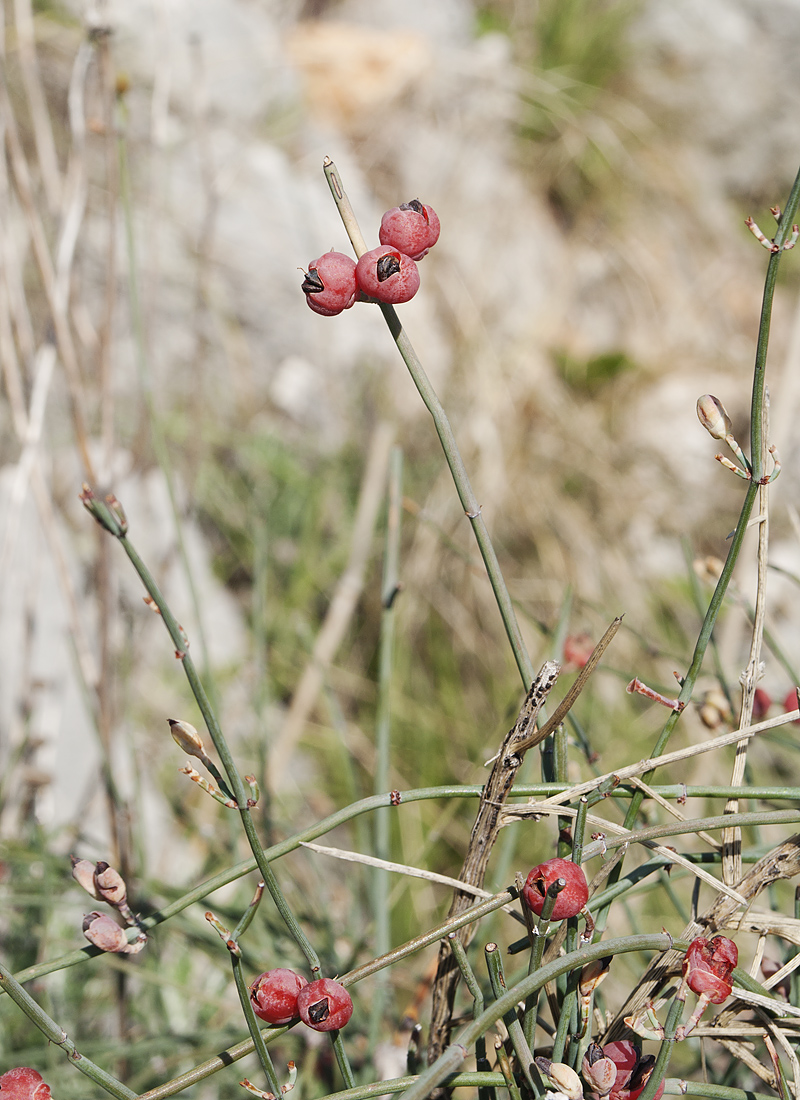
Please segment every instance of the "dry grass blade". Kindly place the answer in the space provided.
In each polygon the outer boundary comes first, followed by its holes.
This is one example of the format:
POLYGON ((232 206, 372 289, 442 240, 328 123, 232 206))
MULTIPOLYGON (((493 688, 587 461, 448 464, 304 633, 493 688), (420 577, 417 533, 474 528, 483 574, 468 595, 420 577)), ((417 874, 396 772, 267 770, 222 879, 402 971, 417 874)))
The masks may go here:
POLYGON ((564 720, 577 699, 583 690, 605 651, 615 636, 622 622, 623 616, 618 616, 613 621, 595 647, 585 665, 581 670, 568 691, 552 715, 542 727, 534 734, 529 735, 533 738, 519 748, 526 749, 539 743, 556 730, 564 720))

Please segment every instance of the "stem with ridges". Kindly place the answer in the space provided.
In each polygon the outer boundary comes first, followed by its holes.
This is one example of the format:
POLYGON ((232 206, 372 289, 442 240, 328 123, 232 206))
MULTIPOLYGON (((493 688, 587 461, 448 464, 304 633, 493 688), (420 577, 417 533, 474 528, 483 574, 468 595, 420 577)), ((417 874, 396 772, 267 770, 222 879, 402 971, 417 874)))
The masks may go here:
POLYGON ((74 1043, 56 1023, 22 987, 4 965, 0 962, 0 986, 43 1034, 49 1042, 62 1048, 78 1070, 119 1100, 135 1100, 137 1094, 78 1051, 74 1043))
MULTIPOLYGON (((519 628, 511 600, 478 502, 471 485, 447 415, 424 370, 421 363, 392 306, 384 303, 379 303, 389 329, 423 400, 432 417, 464 511, 471 523, 525 689, 529 690, 534 678, 534 670, 519 628)), ((326 156, 323 168, 336 205, 357 256, 368 250, 334 163, 326 156)))

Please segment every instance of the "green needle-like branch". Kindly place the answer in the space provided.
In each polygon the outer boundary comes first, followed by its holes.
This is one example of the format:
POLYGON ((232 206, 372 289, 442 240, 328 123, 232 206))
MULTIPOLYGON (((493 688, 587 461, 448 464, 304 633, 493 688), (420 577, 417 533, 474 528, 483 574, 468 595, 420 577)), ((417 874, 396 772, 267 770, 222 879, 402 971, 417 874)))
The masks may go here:
POLYGON ((79 1052, 75 1044, 56 1023, 35 1001, 4 966, 0 962, 0 986, 52 1044, 61 1047, 78 1070, 119 1100, 135 1100, 137 1094, 79 1052))
MULTIPOLYGON (((393 338, 425 405, 432 417, 464 511, 471 524, 498 605, 505 630, 512 648, 525 689, 530 687, 534 678, 534 669, 521 634, 508 590, 476 496, 472 487, 448 417, 393 307, 381 302, 380 307, 393 338)), ((334 163, 326 157, 323 167, 333 197, 358 258, 368 250, 334 163)))

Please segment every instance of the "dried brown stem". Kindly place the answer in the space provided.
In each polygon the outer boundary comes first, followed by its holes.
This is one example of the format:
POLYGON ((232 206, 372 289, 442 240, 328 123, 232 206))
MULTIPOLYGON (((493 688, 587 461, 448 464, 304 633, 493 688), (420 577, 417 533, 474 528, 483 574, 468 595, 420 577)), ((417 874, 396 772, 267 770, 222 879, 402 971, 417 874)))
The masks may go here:
MULTIPOLYGON (((536 718, 558 677, 559 665, 555 662, 546 662, 539 671, 524 701, 515 725, 505 737, 481 796, 479 807, 459 879, 472 886, 482 887, 490 855, 500 829, 500 814, 526 750, 539 740, 536 718)), ((433 1000, 428 1060, 431 1065, 449 1044, 453 1004, 460 974, 449 943, 441 943, 437 973, 433 988, 433 1000)), ((454 917, 473 904, 472 896, 464 890, 456 890, 448 916, 454 917)), ((460 931, 459 938, 464 946, 468 945, 477 930, 473 923, 460 931)))

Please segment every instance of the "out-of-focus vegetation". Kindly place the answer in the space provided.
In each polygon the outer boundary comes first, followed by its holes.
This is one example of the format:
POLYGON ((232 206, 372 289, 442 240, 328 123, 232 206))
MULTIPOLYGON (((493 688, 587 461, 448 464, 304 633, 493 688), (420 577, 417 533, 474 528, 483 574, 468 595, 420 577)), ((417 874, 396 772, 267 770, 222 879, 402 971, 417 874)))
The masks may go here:
MULTIPOLYGON (((95 533, 75 502, 84 470, 75 443, 81 415, 102 489, 119 492, 132 529, 203 660, 185 568, 193 571, 215 698, 243 769, 256 772, 265 794, 258 813, 266 844, 373 792, 383 510, 376 514, 362 587, 278 794, 270 794, 267 764, 347 563, 373 428, 390 418, 405 454, 403 531, 392 698, 391 782, 397 789, 479 783, 522 698, 489 587, 426 416, 412 413, 385 333, 359 346, 348 315, 329 338, 306 311, 293 316, 285 274, 332 244, 324 187, 313 191, 316 221, 289 196, 317 187, 319 128, 352 161, 353 197, 371 209, 399 198, 397 148, 380 145, 411 119, 432 141, 408 157, 431 169, 441 91, 413 80, 354 127, 323 121, 295 85, 260 115, 218 133, 201 51, 176 51, 176 70, 194 65, 190 95, 170 107, 170 60, 159 55, 145 80, 133 60, 132 30, 85 29, 64 10, 36 4, 33 43, 7 3, 3 74, 10 98, 3 125, 15 124, 31 175, 32 210, 8 156, 0 180, 4 270, 0 285, 0 356, 3 360, 4 537, 10 544, 3 610, 8 658, 0 762, 0 954, 14 972, 81 947, 80 916, 91 906, 68 877, 69 852, 115 861, 130 881, 133 906, 145 916, 244 854, 234 819, 175 772, 183 760, 167 737, 166 716, 197 717, 161 623, 144 607, 117 545, 95 533), (52 307, 34 245, 38 225, 52 259, 69 245, 67 212, 80 222, 61 318, 77 349, 77 378, 64 383, 62 344, 54 367, 52 307), (266 162, 265 217, 235 236, 248 197, 235 186, 266 162), (297 342, 312 377, 305 398, 270 388, 297 342), (135 371, 133 282, 141 291, 147 373, 135 371), (63 200, 50 199, 42 159, 49 141, 56 155, 63 200), (69 125, 68 89, 83 91, 84 134, 69 125), (247 252, 262 246, 276 265, 257 284, 247 252), (129 198, 121 187, 120 147, 129 151, 134 189, 129 198), (124 240, 128 214, 140 245, 135 262, 124 240), (162 431, 169 463, 159 463, 153 437, 162 431), (37 423, 35 396, 50 403, 37 423), (226 232, 239 242, 222 256, 226 232)), ((720 269, 710 230, 693 253, 696 211, 669 177, 675 219, 647 241, 609 215, 642 178, 628 168, 646 130, 653 160, 671 157, 653 138, 647 112, 631 100, 631 31, 639 3, 547 0, 534 5, 497 1, 469 11, 476 36, 506 35, 517 78, 505 132, 513 152, 495 184, 499 209, 518 198, 520 230, 540 218, 548 255, 520 263, 511 238, 469 237, 468 262, 445 239, 467 238, 491 203, 470 197, 463 149, 445 150, 439 195, 472 217, 445 225, 441 259, 426 260, 425 306, 410 314, 429 348, 493 534, 534 664, 562 654, 565 638, 586 630, 595 640, 616 613, 627 614, 619 636, 575 708, 569 734, 570 780, 636 760, 651 750, 663 714, 622 690, 634 673, 669 695, 673 670, 685 670, 711 589, 693 576, 692 558, 723 553, 742 488, 694 474, 683 425, 666 453, 656 438, 677 406, 693 415, 694 390, 666 391, 674 348, 729 369, 717 333, 736 347, 755 332, 757 269, 735 285, 720 269), (481 268, 495 263, 513 273, 492 306, 472 297, 481 268), (682 308, 720 282, 729 296, 711 303, 714 335, 682 308), (560 286, 561 311, 543 294, 530 306, 524 290, 560 286), (657 267, 689 270, 685 282, 658 283, 657 267), (501 309, 518 293, 519 330, 501 309), (677 258, 668 249, 682 232, 690 242, 677 258), (650 323, 675 344, 646 338, 650 323), (679 535, 695 540, 683 556, 679 535)), ((233 926, 252 897, 252 876, 175 917, 134 962, 107 957, 33 981, 31 991, 90 1056, 144 1092, 244 1036, 227 956, 202 919, 207 906, 233 926)), ((368 870, 302 851, 277 864, 289 902, 312 933, 327 973, 343 973, 373 954, 374 899, 368 870)), ((392 822, 391 851, 396 861, 456 875, 475 819, 474 797, 409 804, 392 822)), ((381 1002, 376 979, 360 983, 357 1013, 346 1037, 360 1079, 371 1079, 376 1034, 391 1047, 407 1010, 424 1006, 434 948, 391 970, 390 995, 381 1002)), ((5 997, 0 998, 0 1069, 35 1060, 61 1100, 86 1096, 85 1084, 5 997)), ((680 869, 631 897, 615 935, 663 922, 678 929, 692 906, 692 880, 680 869)), ((387 895, 394 944, 436 923, 446 907, 444 888, 397 876, 387 895)), ((498 889, 554 849, 556 823, 523 823, 503 831, 487 888, 498 889)), ((747 615, 735 605, 724 612, 699 696, 721 679, 735 701, 747 642, 747 615)), ((299 1062, 298 1096, 339 1086, 330 1049, 295 1031, 277 1045, 275 1063, 299 1062)), ((283 925, 265 902, 243 948, 248 972, 303 962, 283 925)), ((784 730, 755 751, 752 780, 790 779, 794 749, 784 730)), ((359 818, 330 838, 338 847, 372 850, 372 820, 359 818)), ((233 1097, 252 1057, 190 1095, 233 1097)), ((642 961, 622 965, 597 1003, 612 1010, 642 961)), ((708 736, 691 705, 682 719, 687 741, 708 736)), ((466 127, 456 94, 446 103, 455 137, 466 127)), ((771 688, 789 688, 788 674, 768 655, 771 688)), ((543 761, 532 752, 521 782, 539 780, 543 761)), ((296 20, 269 8, 278 39, 296 20)), ((485 933, 511 939, 520 932, 493 919, 485 933)), ((354 18, 347 6, 329 5, 321 21, 354 18)), ((681 1072, 697 1073, 700 1054, 686 1047, 681 1072)), ((745 847, 765 850, 773 834, 751 832, 745 847)), ((280 83, 286 59, 253 80, 280 83)), ((652 173, 638 202, 653 212, 652 173)), ((689 782, 702 766, 658 779, 689 782)), ((463 64, 438 57, 448 80, 463 64)), ((559 697, 576 672, 563 672, 559 697)))

